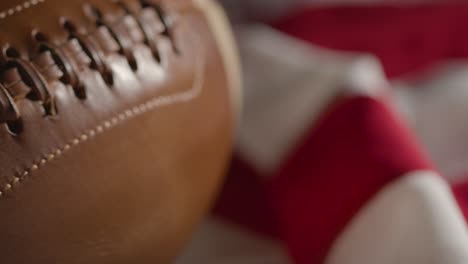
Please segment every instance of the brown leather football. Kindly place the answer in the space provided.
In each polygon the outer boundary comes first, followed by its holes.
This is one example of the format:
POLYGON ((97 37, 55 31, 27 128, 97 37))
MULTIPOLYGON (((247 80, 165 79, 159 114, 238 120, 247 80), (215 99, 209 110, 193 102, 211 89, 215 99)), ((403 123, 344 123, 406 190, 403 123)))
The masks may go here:
POLYGON ((57 263, 66 264, 171 263, 210 206, 221 183, 232 145, 237 104, 236 91, 239 79, 235 53, 228 26, 218 5, 209 0, 119 0, 1 0, 0 5, 0 152, 0 262, 7 264, 57 263))

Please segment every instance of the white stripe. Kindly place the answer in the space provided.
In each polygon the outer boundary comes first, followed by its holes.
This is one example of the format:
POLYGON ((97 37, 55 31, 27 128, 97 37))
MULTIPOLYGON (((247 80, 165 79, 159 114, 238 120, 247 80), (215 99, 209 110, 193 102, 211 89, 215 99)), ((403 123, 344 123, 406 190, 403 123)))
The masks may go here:
POLYGON ((210 218, 197 233, 192 241, 176 263, 179 264, 285 264, 292 263, 289 259, 283 246, 280 242, 266 238, 240 227, 215 218, 210 218))
POLYGON ((425 146, 441 173, 452 181, 466 180, 468 169, 468 141, 465 137, 468 133, 468 91, 467 87, 468 79, 468 65, 466 61, 452 61, 444 63, 421 76, 415 76, 411 79, 397 82, 394 91, 396 106, 406 119, 419 139, 425 146))

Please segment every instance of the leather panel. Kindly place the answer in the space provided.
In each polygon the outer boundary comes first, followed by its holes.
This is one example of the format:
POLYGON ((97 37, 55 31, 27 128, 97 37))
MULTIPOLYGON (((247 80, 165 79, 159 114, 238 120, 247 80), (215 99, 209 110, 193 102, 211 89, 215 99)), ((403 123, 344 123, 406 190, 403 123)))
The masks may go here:
MULTIPOLYGON (((133 40, 118 25, 127 13, 137 18, 143 8, 138 1, 126 1, 125 9, 112 1, 87 1, 102 11, 102 21, 94 21, 83 1, 38 0, 25 2, 9 0, 0 4, 0 28, 0 44, 4 49, 2 60, 2 74, 7 77, 5 67, 17 67, 11 61, 34 61, 44 49, 40 42, 46 42, 70 62, 71 68, 55 66, 47 56, 36 60, 43 68, 33 64, 32 69, 38 72, 37 82, 47 89, 35 91, 31 81, 23 78, 24 85, 31 90, 26 98, 13 98, 12 88, 18 83, 2 81, 2 89, 10 100, 2 104, 0 115, 16 110, 23 128, 14 136, 4 125, 0 129, 0 209, 2 213, 0 242, 3 263, 169 263, 187 240, 193 228, 208 209, 220 184, 232 143, 233 117, 226 73, 220 53, 203 13, 189 1, 151 1, 150 5, 159 3, 170 14, 169 21, 160 21, 172 31, 153 35, 149 42, 144 40, 144 31, 132 30, 133 40), (92 64, 93 57, 73 44, 63 48, 74 34, 90 40, 103 65, 92 64), (95 33, 101 24, 114 30, 107 42, 105 34, 95 33), (60 24, 72 20, 76 31, 72 34, 60 24), (111 43, 116 36, 122 43, 111 43), (15 48, 6 52, 6 46, 15 48), (8 14, 11 7, 17 10, 8 14), (65 72, 70 78, 62 78, 65 72)), ((9 114, 4 120, 16 120, 17 116, 9 114)))

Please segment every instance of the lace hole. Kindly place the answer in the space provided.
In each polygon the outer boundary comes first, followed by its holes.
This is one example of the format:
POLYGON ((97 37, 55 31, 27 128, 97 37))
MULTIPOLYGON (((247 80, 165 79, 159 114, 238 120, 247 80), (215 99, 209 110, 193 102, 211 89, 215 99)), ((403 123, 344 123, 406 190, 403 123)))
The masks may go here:
POLYGON ((23 132, 24 128, 23 121, 22 119, 17 119, 19 120, 9 121, 6 124, 7 131, 12 135, 15 136, 17 136, 23 132))
POLYGON ((20 55, 19 51, 15 48, 11 47, 7 47, 5 51, 5 55, 9 58, 16 59, 16 58, 20 58, 21 55, 20 55))
POLYGON ((158 48, 154 48, 154 52, 153 50, 152 52, 153 57, 157 63, 162 63, 162 59, 158 48))
POLYGON ((81 85, 75 89, 73 89, 75 95, 78 99, 83 100, 87 99, 87 95, 85 87, 82 85, 81 85))
POLYGON ((138 64, 136 60, 136 59, 133 54, 126 54, 126 55, 128 62, 129 65, 133 72, 134 70, 134 72, 138 71, 138 64))
POLYGON ((96 20, 102 20, 104 16, 101 10, 100 10, 95 6, 91 4, 87 4, 83 6, 85 7, 84 8, 85 12, 88 16, 89 17, 96 20))
POLYGON ((114 77, 112 73, 113 72, 106 72, 102 74, 102 76, 106 84, 112 87, 113 85, 114 87, 114 77))
POLYGON ((78 29, 75 24, 66 18, 62 18, 62 19, 61 23, 64 29, 70 33, 75 33, 79 30, 78 29))
POLYGON ((41 32, 34 32, 33 34, 33 38, 38 42, 47 42, 49 38, 43 33, 41 32))

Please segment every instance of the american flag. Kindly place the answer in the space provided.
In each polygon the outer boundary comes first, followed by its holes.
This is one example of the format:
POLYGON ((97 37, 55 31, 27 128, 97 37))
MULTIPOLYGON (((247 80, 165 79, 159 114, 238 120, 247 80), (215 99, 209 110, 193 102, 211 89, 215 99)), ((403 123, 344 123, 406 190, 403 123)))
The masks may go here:
POLYGON ((244 90, 236 150, 225 186, 210 217, 202 226, 178 263, 320 264, 394 264, 455 264, 468 263, 468 59, 468 1, 415 1, 400 3, 385 1, 264 1, 223 1, 235 24, 235 32, 242 61, 244 90))

